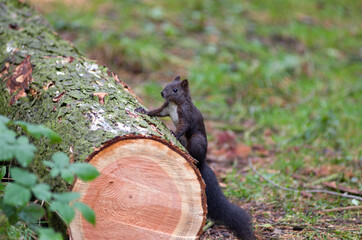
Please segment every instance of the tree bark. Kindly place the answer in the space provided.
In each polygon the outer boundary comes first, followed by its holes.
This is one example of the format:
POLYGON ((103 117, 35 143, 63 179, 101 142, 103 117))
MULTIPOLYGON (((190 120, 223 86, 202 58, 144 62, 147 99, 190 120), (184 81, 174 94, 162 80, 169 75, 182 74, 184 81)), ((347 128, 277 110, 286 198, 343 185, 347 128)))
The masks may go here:
POLYGON ((101 174, 99 178, 89 184, 76 179, 73 190, 81 193, 81 199, 95 210, 97 223, 95 227, 89 225, 78 213, 69 230, 72 239, 171 239, 196 238, 201 234, 206 214, 206 198, 204 192, 204 185, 200 174, 194 165, 194 161, 172 135, 165 125, 156 118, 152 118, 135 112, 140 103, 131 88, 105 67, 97 65, 94 61, 85 58, 69 43, 58 36, 43 19, 26 6, 16 1, 8 0, 0 3, 0 113, 15 120, 22 120, 36 124, 44 124, 58 133, 63 139, 62 144, 50 145, 46 140, 34 141, 38 149, 36 156, 30 170, 37 173, 41 180, 50 183, 56 191, 65 191, 70 188, 59 179, 49 178, 48 171, 41 162, 47 159, 56 151, 64 151, 70 156, 71 162, 87 161, 97 167, 101 174))

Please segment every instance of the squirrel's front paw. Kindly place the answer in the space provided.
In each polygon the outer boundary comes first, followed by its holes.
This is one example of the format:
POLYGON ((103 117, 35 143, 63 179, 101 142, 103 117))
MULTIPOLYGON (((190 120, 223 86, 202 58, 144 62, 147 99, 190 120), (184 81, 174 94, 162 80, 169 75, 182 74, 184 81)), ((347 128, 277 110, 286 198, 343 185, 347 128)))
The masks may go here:
POLYGON ((135 111, 143 114, 147 114, 147 111, 142 107, 138 107, 140 108, 135 109, 135 111))

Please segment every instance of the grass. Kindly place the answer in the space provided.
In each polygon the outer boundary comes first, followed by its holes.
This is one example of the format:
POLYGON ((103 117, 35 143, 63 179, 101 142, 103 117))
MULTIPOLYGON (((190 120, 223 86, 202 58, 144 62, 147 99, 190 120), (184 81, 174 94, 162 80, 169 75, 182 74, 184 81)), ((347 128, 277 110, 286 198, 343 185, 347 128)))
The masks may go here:
MULTIPOLYGON (((210 142, 217 141, 217 131, 231 129, 236 135, 237 141, 250 146, 260 145, 270 153, 261 157, 255 149, 250 155, 257 169, 280 185, 296 188, 324 188, 318 180, 335 174, 334 180, 339 185, 361 191, 362 115, 362 72, 361 68, 362 16, 362 5, 360 1, 338 0, 301 1, 291 0, 265 1, 237 0, 215 1, 79 1, 74 6, 62 1, 31 0, 32 4, 45 14, 54 28, 90 57, 110 67, 129 83, 150 109, 163 103, 159 95, 163 85, 177 75, 189 78, 194 101, 206 119, 210 142)), ((306 196, 274 188, 250 170, 242 159, 234 159, 234 165, 226 170, 226 193, 230 198, 239 199, 254 203, 249 207, 254 217, 263 212, 277 224, 274 228, 284 229, 279 237, 307 239, 359 239, 358 227, 351 230, 351 223, 361 226, 358 211, 349 211, 325 213, 321 210, 353 205, 361 203, 346 198, 317 194, 306 196), (307 225, 302 231, 285 230, 283 223, 307 225), (261 204, 270 204, 274 207, 272 212, 263 208, 261 204), (331 229, 325 226, 325 222, 335 226, 331 229)), ((255 224, 259 236, 270 237, 263 226, 265 219, 256 217, 255 224)))

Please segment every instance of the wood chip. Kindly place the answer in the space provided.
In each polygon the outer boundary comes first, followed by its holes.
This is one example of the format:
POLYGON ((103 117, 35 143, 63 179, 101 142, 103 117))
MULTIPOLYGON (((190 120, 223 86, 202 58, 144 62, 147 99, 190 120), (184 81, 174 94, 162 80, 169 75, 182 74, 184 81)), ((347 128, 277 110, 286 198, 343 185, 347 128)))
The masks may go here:
POLYGON ((109 93, 98 92, 97 93, 93 93, 94 96, 97 96, 100 104, 103 105, 105 104, 105 100, 104 99, 108 94, 109 93))
POLYGON ((26 97, 27 95, 25 92, 25 90, 29 89, 29 84, 33 81, 32 74, 32 66, 30 60, 31 56, 27 55, 25 59, 17 66, 12 74, 7 78, 6 79, 6 88, 7 90, 12 96, 10 100, 9 105, 13 105, 20 97, 26 97))

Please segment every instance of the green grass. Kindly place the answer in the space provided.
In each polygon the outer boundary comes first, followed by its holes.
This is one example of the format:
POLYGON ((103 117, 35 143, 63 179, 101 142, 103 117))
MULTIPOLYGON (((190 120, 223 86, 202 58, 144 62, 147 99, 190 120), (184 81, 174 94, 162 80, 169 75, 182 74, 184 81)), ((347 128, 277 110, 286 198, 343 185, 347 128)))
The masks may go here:
MULTIPOLYGON (((96 0, 70 6, 60 2, 38 5, 44 11, 50 6, 52 10, 45 13, 48 19, 58 32, 67 37, 83 52, 119 73, 122 79, 132 86, 150 108, 160 105, 162 100, 159 94, 164 84, 179 74, 190 80, 193 99, 207 121, 216 123, 217 129, 232 129, 236 132, 238 141, 251 146, 259 143, 272 152, 269 156, 254 159, 256 167, 267 176, 280 185, 296 188, 321 187, 310 183, 338 172, 337 183, 346 187, 362 190, 360 169, 362 137, 362 54, 362 2, 346 0, 314 0, 242 1, 233 0, 219 1, 104 1, 96 0), (242 125, 247 120, 255 121, 255 126, 251 129, 242 125), (273 133, 268 138, 263 134, 268 128, 273 133), (304 177, 305 181, 294 179, 293 174, 304 177)), ((226 179, 228 196, 258 203, 272 203, 286 213, 282 220, 290 222, 321 225, 325 221, 317 216, 310 217, 302 212, 347 206, 356 204, 349 199, 316 194, 307 199, 299 194, 276 189, 249 170, 247 174, 241 175, 237 171, 244 166, 236 164, 226 179)), ((336 238, 357 239, 355 233, 344 229, 349 227, 347 223, 330 231, 316 228, 312 231, 296 232, 297 236, 309 239, 325 239, 336 238)), ((355 219, 357 212, 331 213, 338 219, 355 219)), ((211 140, 215 139, 214 129, 207 129, 211 140)))

